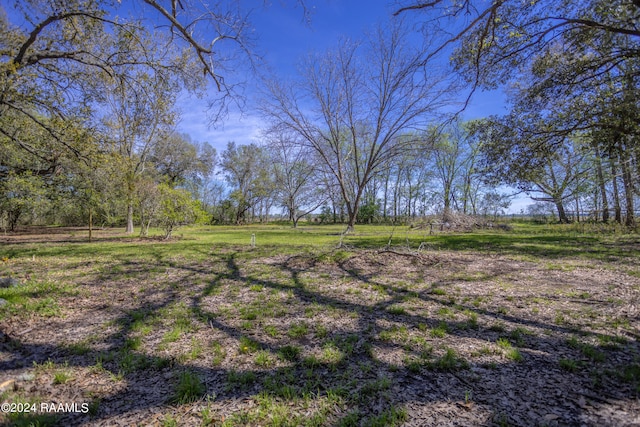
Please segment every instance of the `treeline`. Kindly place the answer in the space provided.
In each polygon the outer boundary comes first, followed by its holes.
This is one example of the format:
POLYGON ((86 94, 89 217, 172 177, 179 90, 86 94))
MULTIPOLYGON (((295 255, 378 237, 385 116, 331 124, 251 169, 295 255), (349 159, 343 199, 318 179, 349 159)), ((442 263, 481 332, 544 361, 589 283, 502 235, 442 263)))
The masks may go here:
MULTIPOLYGON (((509 195, 498 192, 491 186, 483 185, 483 175, 478 166, 481 154, 479 141, 469 133, 469 124, 456 123, 437 133, 435 128, 418 136, 402 136, 417 140, 412 148, 380 167, 365 186, 356 217, 356 223, 409 222, 430 215, 450 215, 453 211, 471 215, 499 215, 511 205, 509 195)), ((214 222, 239 223, 266 221, 274 217, 289 220, 295 226, 300 219, 312 213, 316 222, 346 223, 348 219, 347 209, 338 183, 313 150, 300 144, 293 133, 275 132, 265 137, 264 144, 237 145, 230 142, 222 155, 220 170, 225 178, 228 197, 210 204, 214 222)), ((346 157, 345 162, 354 160, 346 157)))
POLYGON ((49 141, 50 146, 46 148, 47 138, 40 136, 27 140, 35 153, 23 150, 5 139, 3 143, 5 150, 0 155, 2 167, 0 171, 0 227, 13 231, 19 224, 53 225, 127 226, 132 233, 134 222, 140 227, 140 235, 147 235, 150 226, 163 227, 168 238, 176 225, 198 221, 207 221, 208 216, 199 200, 194 196, 207 180, 215 165, 216 153, 208 144, 192 142, 187 135, 173 133, 161 134, 142 147, 123 147, 111 140, 83 144, 84 151, 79 158, 69 150, 56 148, 55 142, 49 141), (52 161, 40 158, 36 153, 41 151, 58 153, 52 161))

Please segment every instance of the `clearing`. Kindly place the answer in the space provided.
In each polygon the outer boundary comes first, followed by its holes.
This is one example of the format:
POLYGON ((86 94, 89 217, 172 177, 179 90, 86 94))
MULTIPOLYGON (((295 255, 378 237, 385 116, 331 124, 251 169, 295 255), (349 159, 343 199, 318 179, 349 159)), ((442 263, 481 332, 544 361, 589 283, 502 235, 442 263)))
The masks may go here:
POLYGON ((17 412, 0 414, 0 421, 10 425, 246 425, 293 426, 568 425, 619 426, 640 424, 640 261, 639 235, 605 234, 572 226, 563 227, 522 225, 515 230, 427 236, 418 230, 393 237, 391 251, 386 248, 392 228, 361 227, 345 241, 347 249, 336 250, 339 227, 322 226, 297 230, 282 226, 184 228, 182 237, 170 242, 124 237, 119 230, 100 230, 92 243, 86 242, 86 229, 46 229, 0 237, 0 276, 19 279, 19 286, 0 290, 7 303, 0 308, 0 379, 3 403, 35 405, 36 413, 17 412), (42 412, 53 404, 78 404, 78 412, 42 412), (256 235, 257 247, 249 246, 251 233, 256 235))

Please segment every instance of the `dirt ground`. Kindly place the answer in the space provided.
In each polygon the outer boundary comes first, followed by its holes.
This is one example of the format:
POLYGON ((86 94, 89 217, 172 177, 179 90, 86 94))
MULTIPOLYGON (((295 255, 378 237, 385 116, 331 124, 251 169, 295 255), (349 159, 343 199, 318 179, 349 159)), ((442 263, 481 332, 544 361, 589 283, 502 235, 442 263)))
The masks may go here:
MULTIPOLYGON (((546 259, 524 256, 429 250, 421 253, 365 250, 320 254, 274 255, 257 251, 212 248, 206 259, 106 259, 96 255, 81 263, 58 260, 5 260, 24 282, 35 277, 66 286, 54 292, 57 311, 7 312, 0 322, 0 375, 3 403, 85 403, 90 412, 60 413, 49 419, 3 414, 5 424, 38 422, 65 425, 376 425, 443 426, 513 425, 524 426, 640 426, 640 278, 617 260, 546 259), (182 373, 194 372, 204 386, 195 398, 183 403, 175 399, 182 373), (282 357, 284 350, 295 348, 294 357, 282 357)), ((43 290, 29 294, 33 301, 45 303, 49 295, 43 290)))

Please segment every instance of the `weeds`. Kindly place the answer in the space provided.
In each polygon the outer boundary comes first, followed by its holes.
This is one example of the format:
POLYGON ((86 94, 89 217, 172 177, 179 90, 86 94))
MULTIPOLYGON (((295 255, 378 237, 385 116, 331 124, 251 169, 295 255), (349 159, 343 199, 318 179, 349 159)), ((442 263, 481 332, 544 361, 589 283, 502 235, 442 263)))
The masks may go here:
POLYGON ((185 371, 180 374, 177 385, 175 386, 174 393, 172 400, 174 403, 181 404, 190 403, 200 399, 205 394, 206 389, 204 384, 198 375, 190 371, 185 371))

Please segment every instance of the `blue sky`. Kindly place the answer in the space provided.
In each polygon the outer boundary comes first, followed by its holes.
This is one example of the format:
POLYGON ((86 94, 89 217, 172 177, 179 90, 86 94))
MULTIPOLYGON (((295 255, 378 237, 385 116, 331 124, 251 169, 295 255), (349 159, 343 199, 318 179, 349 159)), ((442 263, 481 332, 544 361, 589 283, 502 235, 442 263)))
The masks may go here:
MULTIPOLYGON (((250 16, 256 40, 255 52, 265 60, 261 67, 267 69, 281 79, 295 78, 296 65, 305 54, 316 51, 321 52, 333 47, 342 38, 360 39, 367 32, 373 29, 376 24, 391 19, 394 10, 393 2, 381 0, 309 0, 305 3, 313 11, 310 23, 305 22, 301 7, 293 7, 289 1, 287 6, 278 1, 268 7, 257 7, 250 16)), ((258 141, 260 128, 263 123, 258 113, 252 109, 256 102, 256 89, 250 82, 256 79, 250 76, 246 76, 249 83, 247 87, 248 102, 243 112, 232 110, 227 119, 213 128, 209 128, 206 112, 206 99, 199 100, 188 96, 181 97, 179 104, 183 117, 178 127, 180 131, 188 133, 197 141, 207 141, 220 151, 232 140, 240 144, 258 141)), ((464 119, 469 119, 504 113, 505 98, 501 90, 488 93, 476 93, 464 114, 464 119)), ((417 14, 410 14, 406 17, 420 18, 417 14)), ((462 93, 461 100, 468 94, 462 93)), ((412 25, 408 19, 407 25, 412 25)))

